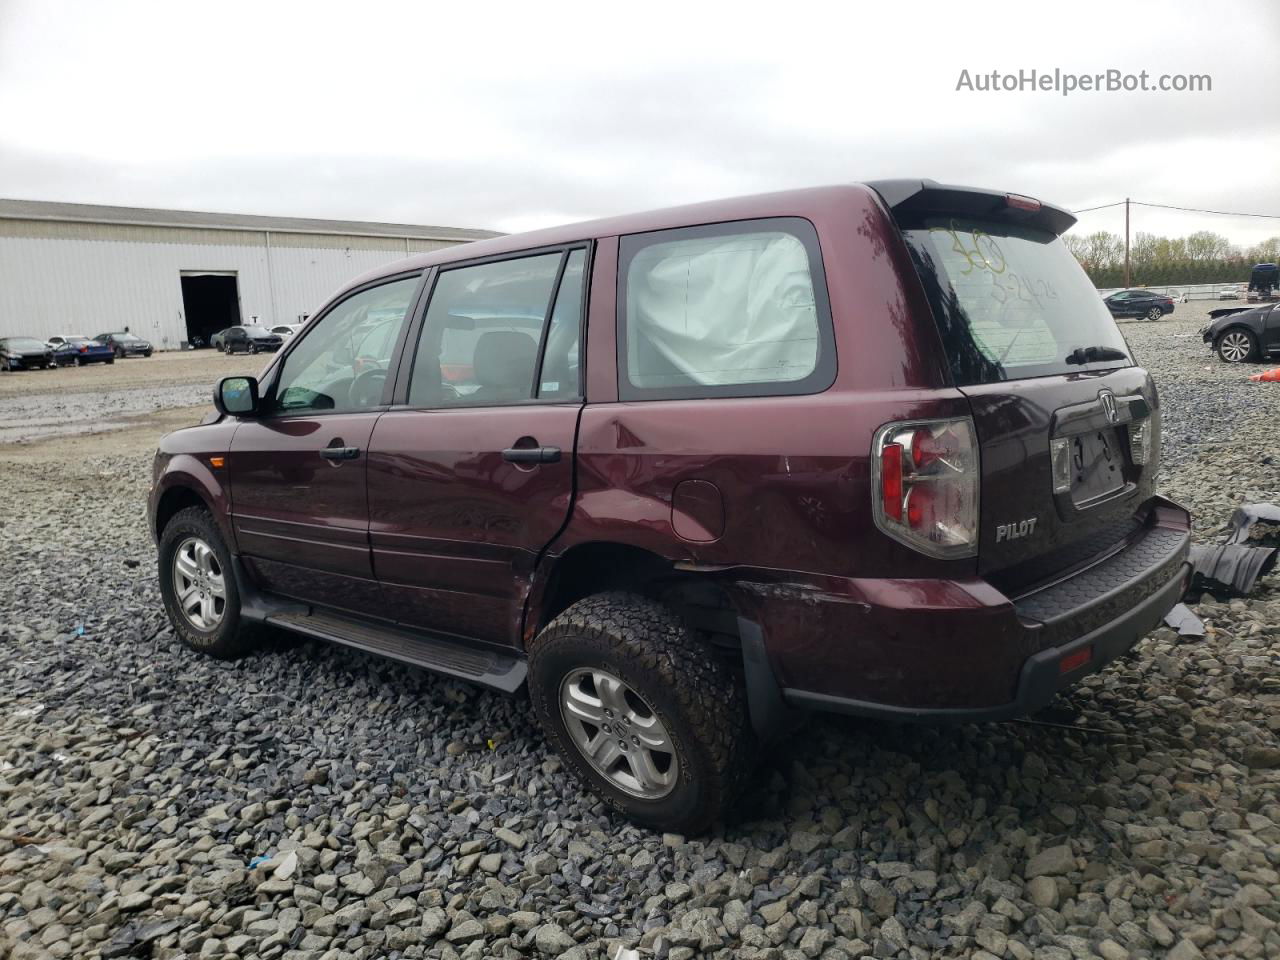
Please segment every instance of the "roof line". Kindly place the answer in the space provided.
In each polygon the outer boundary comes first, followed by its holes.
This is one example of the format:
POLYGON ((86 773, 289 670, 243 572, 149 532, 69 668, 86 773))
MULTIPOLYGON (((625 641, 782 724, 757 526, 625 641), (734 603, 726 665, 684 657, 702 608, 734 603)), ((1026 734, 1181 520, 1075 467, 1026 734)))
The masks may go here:
POLYGON ((330 235, 403 240, 425 240, 451 242, 492 238, 503 235, 495 231, 461 228, 445 228, 404 224, 384 224, 366 221, 331 221, 318 218, 279 218, 263 215, 171 210, 0 198, 0 219, 171 228, 310 235, 330 235), (155 219, 138 214, 156 214, 155 219), (165 217, 173 214, 183 215, 178 217, 165 217))

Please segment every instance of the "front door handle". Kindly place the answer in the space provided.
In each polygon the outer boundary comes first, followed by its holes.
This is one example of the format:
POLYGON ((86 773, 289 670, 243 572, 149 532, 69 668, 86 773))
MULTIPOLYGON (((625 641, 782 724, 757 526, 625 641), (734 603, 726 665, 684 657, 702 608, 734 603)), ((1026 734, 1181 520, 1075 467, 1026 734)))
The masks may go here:
POLYGON ((329 446, 320 451, 321 456, 327 459, 334 460, 350 460, 357 459, 361 450, 357 447, 341 446, 329 446))
POLYGON ((561 448, 553 446, 541 446, 539 447, 517 448, 510 448, 503 450, 502 455, 505 461, 513 463, 531 463, 535 464, 560 462, 561 456, 561 448))

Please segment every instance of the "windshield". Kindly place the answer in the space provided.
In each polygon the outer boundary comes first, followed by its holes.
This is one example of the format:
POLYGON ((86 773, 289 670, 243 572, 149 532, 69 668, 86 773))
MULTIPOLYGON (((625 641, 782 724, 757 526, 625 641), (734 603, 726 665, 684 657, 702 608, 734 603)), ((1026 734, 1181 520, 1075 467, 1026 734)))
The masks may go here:
POLYGON ((269 337, 274 335, 269 330, 264 327, 258 326, 248 326, 244 328, 247 337, 256 338, 269 337))
POLYGON ((40 341, 30 338, 15 338, 7 340, 8 348, 26 351, 43 351, 47 350, 47 345, 40 341))
POLYGON ((115 333, 110 335, 116 340, 122 342, 130 342, 140 340, 137 336, 130 333, 125 333, 115 333))
POLYGON ((928 218, 904 232, 932 306, 955 381, 960 386, 1132 365, 1128 347, 1092 283, 1059 238, 1048 232, 954 217, 928 218))

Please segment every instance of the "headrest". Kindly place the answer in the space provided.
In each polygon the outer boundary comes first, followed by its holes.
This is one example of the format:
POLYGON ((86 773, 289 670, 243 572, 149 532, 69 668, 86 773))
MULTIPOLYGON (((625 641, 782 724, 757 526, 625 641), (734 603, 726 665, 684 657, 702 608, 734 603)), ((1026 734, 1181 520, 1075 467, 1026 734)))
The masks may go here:
POLYGON ((482 387, 531 390, 537 352, 537 344, 533 337, 520 331, 487 331, 477 339, 473 360, 474 377, 482 387))

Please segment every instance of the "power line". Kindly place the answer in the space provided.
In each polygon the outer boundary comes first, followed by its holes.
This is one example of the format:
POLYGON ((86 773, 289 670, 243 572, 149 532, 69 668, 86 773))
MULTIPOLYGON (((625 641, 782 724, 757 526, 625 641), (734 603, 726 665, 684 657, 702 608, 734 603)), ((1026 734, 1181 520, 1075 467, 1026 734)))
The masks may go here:
MULTIPOLYGON (((1128 201, 1134 205, 1185 212, 1240 217, 1270 219, 1280 219, 1280 215, 1275 214, 1247 213, 1196 208, 1139 201, 1128 201)), ((1075 215, 1124 205, 1125 201, 1117 201, 1112 203, 1071 211, 1075 215)))
POLYGON ((1243 217, 1271 219, 1280 219, 1280 215, 1274 214, 1246 213, 1194 208, 1138 201, 1130 201, 1134 204, 1151 207, 1188 212, 1243 217))
POLYGON ((1110 203, 1088 208, 1084 208, 1079 210, 1071 211, 1074 214, 1080 214, 1122 205, 1126 201, 1117 201, 1113 203, 1110 203))

